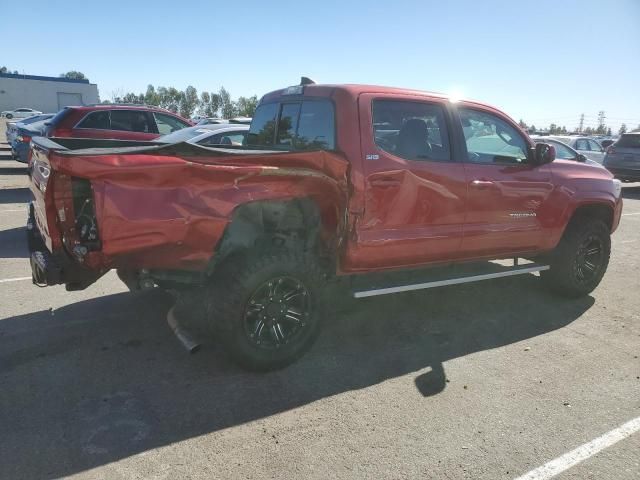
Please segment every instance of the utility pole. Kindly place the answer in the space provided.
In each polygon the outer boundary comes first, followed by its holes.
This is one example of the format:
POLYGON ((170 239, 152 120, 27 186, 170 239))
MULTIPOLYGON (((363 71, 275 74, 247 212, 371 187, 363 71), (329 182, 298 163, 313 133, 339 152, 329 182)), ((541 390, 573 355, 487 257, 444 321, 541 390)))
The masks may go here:
POLYGON ((598 133, 604 133, 605 121, 605 112, 603 111, 599 111, 598 116, 598 133))
POLYGON ((582 113, 580 117, 579 125, 578 130, 579 133, 582 133, 584 125, 584 113, 582 113))

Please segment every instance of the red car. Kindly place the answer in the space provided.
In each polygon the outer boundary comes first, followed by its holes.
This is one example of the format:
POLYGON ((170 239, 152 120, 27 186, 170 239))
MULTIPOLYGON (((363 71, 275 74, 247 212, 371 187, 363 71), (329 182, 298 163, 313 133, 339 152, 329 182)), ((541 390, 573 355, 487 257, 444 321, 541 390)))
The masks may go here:
POLYGON ((495 108, 473 101, 454 102, 441 95, 396 88, 355 85, 325 85, 303 84, 266 94, 257 108, 243 147, 207 148, 185 144, 96 150, 100 140, 35 139, 31 190, 34 196, 29 224, 33 281, 41 286, 64 283, 69 290, 84 288, 113 268, 131 289, 158 287, 184 292, 184 304, 204 303, 203 313, 233 357, 246 368, 265 370, 281 367, 295 360, 313 343, 322 322, 323 304, 336 301, 326 289, 338 281, 356 298, 539 272, 545 285, 564 296, 585 296, 598 286, 608 266, 612 235, 619 223, 622 209, 621 183, 603 168, 569 160, 556 160, 553 146, 534 143, 511 118, 495 108), (513 259, 513 265, 496 264, 493 259, 513 259))
POLYGON ((192 125, 189 121, 164 109, 147 106, 105 104, 90 106, 74 106, 66 107, 56 114, 46 125, 45 136, 50 137, 63 137, 128 140, 152 140, 158 137, 192 125))

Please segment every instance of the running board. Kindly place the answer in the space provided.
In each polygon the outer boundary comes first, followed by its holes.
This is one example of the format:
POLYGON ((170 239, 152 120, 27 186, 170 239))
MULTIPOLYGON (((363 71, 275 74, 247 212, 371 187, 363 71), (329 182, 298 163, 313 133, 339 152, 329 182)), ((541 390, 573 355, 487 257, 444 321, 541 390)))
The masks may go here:
POLYGON ((547 265, 528 264, 523 266, 517 266, 499 272, 476 275, 465 276, 422 283, 412 284, 402 286, 374 289, 354 292, 353 296, 356 298, 362 298, 404 292, 450 285, 454 285, 492 279, 544 271, 551 268, 547 265))

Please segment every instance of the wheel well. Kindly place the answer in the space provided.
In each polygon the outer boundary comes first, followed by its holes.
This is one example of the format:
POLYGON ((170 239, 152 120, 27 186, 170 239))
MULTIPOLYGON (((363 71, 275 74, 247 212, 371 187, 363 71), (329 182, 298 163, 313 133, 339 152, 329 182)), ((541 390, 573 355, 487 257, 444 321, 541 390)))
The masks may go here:
POLYGON ((613 225, 613 218, 614 214, 613 210, 610 206, 602 204, 589 204, 587 205, 582 205, 575 210, 571 218, 570 222, 575 222, 587 218, 596 218, 604 222, 607 227, 611 230, 613 225))
POLYGON ((236 208, 222 237, 216 246, 213 256, 207 268, 207 274, 211 274, 216 266, 229 257, 244 253, 249 250, 267 250, 274 247, 287 249, 294 248, 305 251, 315 251, 319 254, 326 254, 336 249, 338 220, 337 212, 329 209, 322 210, 312 198, 296 198, 294 199, 259 201, 246 203, 236 208))

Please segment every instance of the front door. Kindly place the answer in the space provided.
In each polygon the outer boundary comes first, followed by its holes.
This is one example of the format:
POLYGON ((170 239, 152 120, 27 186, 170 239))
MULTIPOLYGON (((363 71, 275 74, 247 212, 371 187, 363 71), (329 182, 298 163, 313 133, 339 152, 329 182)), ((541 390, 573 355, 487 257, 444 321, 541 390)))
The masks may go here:
POLYGON ((468 195, 467 210, 462 247, 462 256, 466 258, 493 257, 540 248, 544 242, 546 221, 551 214, 549 198, 553 190, 551 169, 549 165, 535 166, 529 162, 529 146, 519 130, 498 115, 487 111, 461 107, 458 112, 467 150, 465 168, 468 181, 468 195))
POLYGON ((349 268, 360 269, 416 265, 456 258, 461 246, 467 190, 464 165, 460 157, 460 152, 451 138, 451 118, 447 101, 439 98, 434 99, 418 96, 395 96, 379 94, 364 94, 359 97, 360 122, 363 158, 364 211, 356 226, 357 241, 349 253, 349 268))

